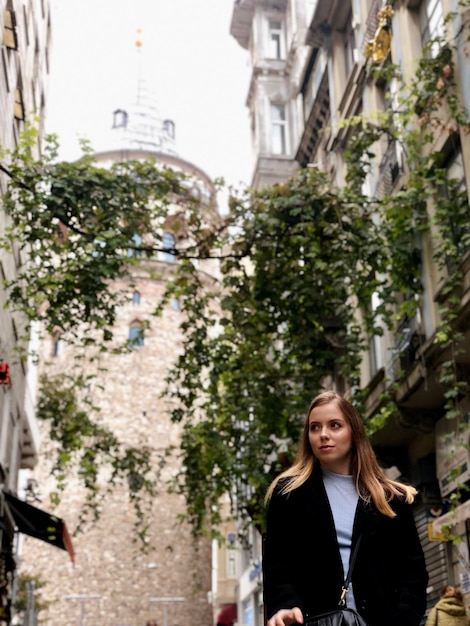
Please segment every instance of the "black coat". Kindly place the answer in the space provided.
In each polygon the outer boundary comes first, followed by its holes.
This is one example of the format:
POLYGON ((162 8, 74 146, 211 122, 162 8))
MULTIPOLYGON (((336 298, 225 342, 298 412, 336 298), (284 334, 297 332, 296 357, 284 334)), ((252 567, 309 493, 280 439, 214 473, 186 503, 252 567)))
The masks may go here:
MULTIPOLYGON (((342 563, 332 513, 323 483, 319 466, 303 485, 286 495, 280 495, 280 484, 275 490, 268 506, 267 517, 267 532, 264 539, 263 554, 263 576, 265 609, 267 620, 281 608, 299 607, 306 618, 333 610, 337 607, 344 577, 342 563)), ((428 578, 423 554, 410 505, 396 497, 390 504, 398 516, 391 518, 380 513, 373 503, 367 505, 359 498, 353 529, 352 548, 361 532, 362 537, 352 578, 353 590, 357 609, 370 626, 418 626, 426 607, 426 589, 428 578)))

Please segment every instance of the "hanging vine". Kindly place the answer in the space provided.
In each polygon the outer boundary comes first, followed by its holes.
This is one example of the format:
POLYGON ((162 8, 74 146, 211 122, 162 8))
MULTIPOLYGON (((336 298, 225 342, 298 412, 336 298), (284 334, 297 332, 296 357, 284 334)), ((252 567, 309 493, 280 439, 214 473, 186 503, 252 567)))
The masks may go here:
MULTIPOLYGON (((369 337, 397 327, 399 319, 416 314, 423 294, 420 238, 429 236, 434 245, 434 261, 444 280, 440 295, 440 324, 433 339, 446 356, 441 365, 441 381, 447 389, 443 408, 450 418, 457 414, 459 399, 468 390, 459 373, 458 356, 463 344, 459 319, 463 270, 461 260, 469 245, 468 195, 455 179, 450 181, 435 139, 443 131, 451 138, 468 135, 470 123, 455 91, 455 49, 441 41, 438 55, 421 58, 414 77, 404 85, 397 67, 389 64, 373 71, 384 81, 398 80, 397 108, 369 119, 363 116, 346 121, 352 127, 345 155, 348 171, 344 186, 336 189, 327 175, 313 168, 302 170, 287 181, 262 190, 232 190, 229 216, 208 225, 200 205, 188 192, 186 178, 151 161, 115 163, 108 171, 97 166, 88 148, 77 163, 56 163, 56 140, 50 141, 40 160, 31 158, 31 131, 15 151, 3 155, 0 167, 10 180, 4 203, 12 224, 0 241, 5 251, 15 247, 31 252, 18 277, 5 282, 13 306, 20 308, 31 321, 40 319, 50 333, 59 328, 73 341, 96 345, 98 350, 113 349, 113 326, 123 295, 111 287, 118 278, 130 279, 130 269, 140 258, 126 253, 132 247, 146 257, 165 249, 160 240, 161 224, 182 204, 186 234, 171 252, 179 258, 157 315, 169 299, 178 295, 183 305, 183 351, 167 377, 166 397, 172 399, 171 419, 181 425, 180 470, 168 488, 184 495, 195 534, 220 522, 219 498, 228 492, 244 518, 262 528, 264 523, 263 496, 272 477, 291 462, 304 413, 311 397, 331 379, 355 392, 353 400, 363 409, 367 390, 361 390, 360 368, 369 337), (379 140, 399 144, 406 166, 400 188, 375 198, 363 194, 364 184, 373 169, 379 140), (220 258, 220 281, 209 284, 201 279, 198 262, 213 257, 220 258), (143 241, 137 247, 132 239, 136 233, 143 241), (379 304, 370 308, 373 295, 379 304)), ((69 389, 43 382, 39 414, 49 421, 64 464, 56 465, 62 478, 85 438, 89 455, 79 458, 92 500, 97 496, 96 466, 107 463, 120 479, 127 474, 145 479, 129 482, 150 492, 162 487, 160 475, 149 462, 151 450, 125 450, 110 432, 101 431, 85 392, 76 387, 78 398, 68 398, 69 389), (70 410, 63 415, 52 410, 62 394, 70 410)), ((391 383, 379 413, 367 422, 370 433, 381 427, 395 408, 395 386, 391 383)))

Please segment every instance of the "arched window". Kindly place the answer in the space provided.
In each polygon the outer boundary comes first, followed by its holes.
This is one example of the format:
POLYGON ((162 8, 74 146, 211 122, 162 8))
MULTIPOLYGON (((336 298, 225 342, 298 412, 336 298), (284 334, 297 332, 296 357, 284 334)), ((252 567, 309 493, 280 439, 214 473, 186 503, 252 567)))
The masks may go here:
POLYGON ((53 342, 52 353, 53 357, 57 357, 61 354, 63 350, 62 331, 57 329, 56 330, 52 336, 53 342))
POLYGON ((140 347, 144 345, 144 335, 142 326, 138 323, 133 323, 129 329, 129 333, 128 344, 133 347, 140 347))
POLYGON ((54 341, 53 348, 53 356, 55 357, 60 355, 62 351, 63 343, 62 345, 62 340, 58 337, 56 337, 54 341))
POLYGON ((112 128, 126 128, 127 126, 128 118, 128 114, 125 110, 119 109, 118 109, 113 112, 113 121, 112 128))
POLYGON ((174 250, 176 245, 176 240, 173 234, 169 232, 164 232, 162 239, 162 245, 164 249, 162 253, 162 259, 166 261, 171 263, 175 261, 175 254, 174 250))
POLYGON ((173 139, 175 138, 175 125, 173 121, 168 119, 167 119, 163 121, 163 130, 166 135, 173 139))
POLYGON ((133 305, 137 306, 138 305, 140 304, 141 299, 141 295, 139 291, 135 290, 133 293, 133 305))

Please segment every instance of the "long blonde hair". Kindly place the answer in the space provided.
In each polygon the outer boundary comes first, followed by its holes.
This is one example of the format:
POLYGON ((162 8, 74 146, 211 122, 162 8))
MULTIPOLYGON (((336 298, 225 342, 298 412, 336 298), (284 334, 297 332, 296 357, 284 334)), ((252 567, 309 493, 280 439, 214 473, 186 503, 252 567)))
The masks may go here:
POLYGON ((389 517, 395 517, 395 513, 389 503, 394 497, 403 497, 407 503, 412 503, 417 493, 414 487, 389 479, 379 465, 365 430, 364 425, 356 408, 345 398, 333 391, 324 391, 315 397, 310 404, 305 421, 296 460, 292 466, 276 477, 269 487, 265 499, 266 503, 269 501, 278 482, 283 479, 287 479, 281 490, 281 494, 286 494, 301 486, 310 477, 318 460, 314 455, 309 440, 309 419, 311 411, 316 407, 334 402, 338 407, 351 428, 352 434, 352 450, 351 469, 359 496, 367 503, 372 500, 379 511, 389 517))

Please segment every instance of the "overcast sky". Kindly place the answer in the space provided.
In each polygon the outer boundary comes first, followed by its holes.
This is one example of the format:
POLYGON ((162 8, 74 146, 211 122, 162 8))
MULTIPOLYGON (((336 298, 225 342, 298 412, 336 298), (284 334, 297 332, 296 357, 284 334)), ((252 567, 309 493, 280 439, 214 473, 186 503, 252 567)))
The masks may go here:
POLYGON ((204 170, 212 178, 223 176, 229 184, 250 183, 253 168, 250 145, 248 112, 245 105, 249 79, 248 52, 241 48, 229 32, 234 0, 51 0, 53 43, 51 55, 47 131, 58 133, 62 159, 71 160, 79 156, 78 136, 88 138, 96 150, 105 149, 106 137, 112 123, 112 111, 134 103, 136 95, 136 75, 139 67, 157 94, 157 102, 162 119, 174 120, 176 131, 176 148, 179 155, 204 170), (140 51, 136 46, 137 38, 143 42, 140 51))

